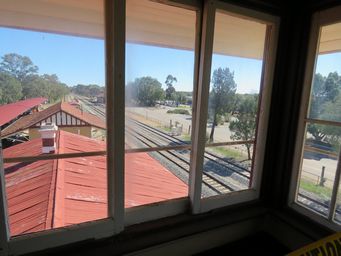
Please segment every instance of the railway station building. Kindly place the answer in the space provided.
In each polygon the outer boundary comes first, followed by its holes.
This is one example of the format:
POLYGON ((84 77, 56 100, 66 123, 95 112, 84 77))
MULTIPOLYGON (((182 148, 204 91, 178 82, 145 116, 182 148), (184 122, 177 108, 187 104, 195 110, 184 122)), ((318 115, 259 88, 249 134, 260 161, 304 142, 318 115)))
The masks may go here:
POLYGON ((105 122, 96 116, 87 112, 83 112, 81 109, 77 108, 66 102, 59 102, 41 111, 30 114, 20 118, 7 127, 2 131, 1 136, 3 138, 19 133, 25 132, 28 136, 30 140, 40 137, 39 128, 45 123, 52 123, 58 126, 59 129, 91 138, 96 138, 101 140, 105 140, 105 122))
POLYGON ((0 120, 0 126, 1 130, 8 126, 19 118, 23 116, 34 112, 38 112, 39 110, 39 106, 47 102, 47 98, 33 98, 29 99, 23 100, 8 104, 0 105, 0 112, 2 113, 6 113, 6 116, 5 114, 1 115, 0 120))
MULTIPOLYGON (((285 255, 304 246, 341 231, 341 166, 340 162, 341 150, 341 75, 341 5, 339 0, 309 0, 295 1, 261 0, 4 0, 0 2, 0 28, 9 33, 20 31, 37 34, 42 43, 61 58, 67 54, 48 40, 49 35, 62 36, 62 40, 81 40, 70 46, 83 52, 74 57, 83 60, 83 56, 90 55, 98 62, 91 62, 91 69, 97 71, 104 66, 106 124, 64 103, 59 103, 43 111, 21 118, 3 130, 4 137, 28 129, 31 140, 0 151, 0 255, 285 255), (141 88, 162 88, 162 84, 154 80, 155 70, 164 70, 166 78, 170 66, 190 77, 187 84, 182 81, 175 85, 177 90, 192 93, 191 116, 186 120, 192 124, 186 137, 162 139, 165 133, 145 110, 139 117, 144 126, 131 126, 127 116, 128 101, 146 104, 154 114, 158 111, 151 101, 139 95, 141 88), (38 128, 52 122, 58 126, 58 131, 45 130, 47 137, 39 138, 38 128), (230 102, 237 108, 221 125, 217 119, 227 111, 230 102), (106 141, 94 140, 93 129, 106 129, 106 141), (125 146, 127 138, 135 139, 139 136, 140 141, 132 147, 125 146), (230 133, 216 140, 218 131, 228 127, 230 133), (229 83, 235 102, 221 85, 229 83), (233 147, 249 149, 247 158, 233 147), (205 186, 216 190, 215 194, 205 193, 205 186), (86 48, 88 40, 100 47, 86 48), (224 105, 215 108, 217 101, 224 105)), ((328 255, 327 251, 317 248, 314 252, 297 255, 328 255)), ((329 250, 330 255, 340 255, 340 246, 329 250)), ((58 66, 58 61, 46 57, 45 62, 58 66)), ((77 74, 79 67, 70 65, 70 73, 77 74)), ((15 41, 14 45, 25 43, 24 39, 15 41)), ((158 91, 150 89, 146 96, 158 91)))

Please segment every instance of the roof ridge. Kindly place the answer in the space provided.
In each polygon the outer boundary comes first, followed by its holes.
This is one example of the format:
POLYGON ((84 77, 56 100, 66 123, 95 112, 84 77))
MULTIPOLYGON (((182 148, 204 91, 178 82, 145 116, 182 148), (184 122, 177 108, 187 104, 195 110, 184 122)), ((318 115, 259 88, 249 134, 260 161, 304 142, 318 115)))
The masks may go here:
POLYGON ((53 173, 52 175, 50 191, 48 199, 48 206, 45 221, 45 229, 52 229, 53 227, 54 214, 55 202, 54 197, 55 199, 56 193, 56 180, 58 164, 58 160, 53 160, 53 173))
MULTIPOLYGON (((55 202, 57 183, 58 161, 58 159, 54 159, 53 162, 53 166, 51 182, 50 191, 48 199, 48 206, 45 221, 45 229, 53 229, 54 217, 55 202)), ((56 136, 57 144, 58 146, 59 144, 60 133, 58 132, 57 132, 57 138, 56 136)), ((56 150, 56 153, 59 153, 59 150, 56 150)))
POLYGON ((93 126, 98 128, 105 129, 105 121, 104 121, 100 118, 94 114, 90 113, 86 111, 81 110, 73 106, 68 102, 62 102, 65 104, 61 105, 61 111, 63 111, 70 115, 71 115, 76 118, 81 120, 89 125, 93 126), (67 108, 70 108, 75 110, 79 112, 80 113, 74 113, 76 112, 70 113, 67 108), (93 118, 98 120, 95 121, 98 121, 102 123, 104 125, 97 124, 99 123, 94 122, 94 120, 90 120, 93 118), (63 105, 67 107, 63 109, 63 105), (79 114, 79 116, 76 115, 79 114))
POLYGON ((61 110, 61 101, 59 102, 55 103, 57 104, 52 105, 49 107, 39 112, 37 112, 38 115, 39 113, 41 117, 40 118, 36 120, 32 120, 32 122, 25 128, 28 128, 34 124, 35 124, 43 120, 44 119, 48 118, 47 117, 52 115, 56 113, 61 110), (57 108, 56 109, 56 110, 48 115, 46 118, 46 116, 44 117, 42 113, 47 112, 49 111, 46 111, 52 108, 53 107, 57 108), (58 108, 56 107, 55 106, 59 104, 60 106, 58 108))
MULTIPOLYGON (((63 217, 64 207, 64 159, 57 159, 56 158, 57 162, 55 189, 54 205, 53 210, 52 228, 56 228, 65 226, 64 225, 64 215, 63 217)), ((63 133, 60 129, 58 132, 57 151, 60 155, 64 153, 64 135, 63 133)))

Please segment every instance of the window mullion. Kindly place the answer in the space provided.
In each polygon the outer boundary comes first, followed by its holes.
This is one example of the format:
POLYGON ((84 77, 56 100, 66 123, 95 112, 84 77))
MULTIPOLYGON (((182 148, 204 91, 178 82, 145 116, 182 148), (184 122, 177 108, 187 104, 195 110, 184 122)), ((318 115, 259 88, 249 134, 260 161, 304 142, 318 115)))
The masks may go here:
POLYGON ((214 1, 205 1, 204 9, 202 15, 201 45, 200 52, 200 59, 198 80, 197 97, 193 134, 193 140, 192 145, 193 147, 191 159, 190 174, 190 178, 189 182, 190 186, 190 198, 192 206, 192 213, 200 213, 200 205, 202 181, 203 160, 206 138, 206 126, 208 107, 209 90, 213 47, 213 39, 215 19, 215 12, 214 1))
POLYGON ((341 151, 340 149, 337 166, 335 177, 333 185, 332 194, 330 204, 330 208, 328 216, 328 218, 331 222, 333 219, 336 207, 336 203, 338 192, 339 185, 340 181, 341 169, 341 161, 340 163, 341 155, 341 151))
POLYGON ((2 144, 0 139, 0 195, 1 199, 0 208, 0 254, 4 253, 4 255, 7 251, 8 243, 7 243, 10 237, 7 212, 7 202, 5 186, 5 182, 4 171, 3 163, 2 144))
POLYGON ((108 180, 108 216, 114 218, 115 228, 116 233, 124 229, 124 137, 125 115, 124 109, 125 107, 125 43, 125 19, 126 13, 125 4, 125 0, 105 0, 105 42, 106 74, 106 92, 107 104, 106 108, 107 118, 107 158, 108 180))

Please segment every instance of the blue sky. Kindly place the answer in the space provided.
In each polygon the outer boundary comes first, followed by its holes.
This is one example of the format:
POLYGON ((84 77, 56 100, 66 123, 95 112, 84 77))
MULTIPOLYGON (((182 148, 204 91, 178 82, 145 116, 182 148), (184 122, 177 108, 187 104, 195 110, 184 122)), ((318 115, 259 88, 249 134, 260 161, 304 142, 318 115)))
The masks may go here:
POLYGON ((331 72, 337 71, 339 74, 340 76, 341 74, 341 53, 330 53, 332 54, 327 54, 319 55, 318 60, 317 58, 316 71, 317 73, 321 73, 322 75, 326 76, 331 72))
MULTIPOLYGON (((105 81, 104 72, 104 40, 77 37, 5 28, 0 28, 0 56, 12 52, 29 57, 39 68, 39 74, 56 74, 61 81, 71 86, 78 84, 98 84, 103 86, 105 81)), ((178 81, 175 85, 176 90, 181 91, 191 91, 193 84, 194 53, 190 51, 133 44, 128 43, 126 49, 126 82, 133 81, 135 78, 143 76, 151 76, 159 80, 164 86, 164 82, 167 75, 171 74, 176 77, 178 81)), ((258 92, 262 65, 262 61, 250 59, 219 55, 213 55, 212 66, 212 70, 221 67, 227 67, 235 73, 235 78, 238 93, 247 93, 258 92)), ((318 60, 317 71, 325 75, 332 71, 341 71, 341 53, 336 54, 329 54, 320 56, 318 60)))

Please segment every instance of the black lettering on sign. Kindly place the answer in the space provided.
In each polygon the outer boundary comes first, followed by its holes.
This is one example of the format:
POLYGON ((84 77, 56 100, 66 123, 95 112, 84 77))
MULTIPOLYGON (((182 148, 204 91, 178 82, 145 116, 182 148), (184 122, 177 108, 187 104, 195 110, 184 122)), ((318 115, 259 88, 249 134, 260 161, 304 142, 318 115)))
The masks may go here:
POLYGON ((326 255, 331 256, 338 256, 338 255, 334 246, 331 242, 327 242, 325 246, 326 248, 327 253, 329 253, 326 255))

